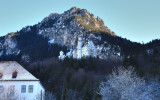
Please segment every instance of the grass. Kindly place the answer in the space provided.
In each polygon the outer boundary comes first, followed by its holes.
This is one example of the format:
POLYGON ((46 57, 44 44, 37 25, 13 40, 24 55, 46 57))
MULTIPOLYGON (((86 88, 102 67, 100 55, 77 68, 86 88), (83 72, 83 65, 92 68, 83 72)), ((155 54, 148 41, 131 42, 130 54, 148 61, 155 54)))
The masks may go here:
POLYGON ((109 34, 113 36, 117 36, 112 32, 106 27, 105 27, 103 22, 95 20, 95 18, 84 16, 73 14, 75 15, 71 16, 71 19, 74 19, 72 18, 76 19, 81 26, 82 27, 87 30, 91 32, 98 33, 104 33, 109 34), (100 27, 95 26, 97 25, 100 27), (88 24, 86 23, 89 22, 88 24))
POLYGON ((8 33, 7 36, 13 37, 19 34, 12 32, 10 33, 8 33))

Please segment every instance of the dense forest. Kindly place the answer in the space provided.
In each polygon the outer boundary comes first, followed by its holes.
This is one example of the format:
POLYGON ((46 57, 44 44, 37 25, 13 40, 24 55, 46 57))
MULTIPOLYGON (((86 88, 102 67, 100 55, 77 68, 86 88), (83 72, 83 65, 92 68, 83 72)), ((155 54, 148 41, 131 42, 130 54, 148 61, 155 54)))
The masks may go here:
POLYGON ((120 61, 111 61, 110 59, 106 60, 101 60, 97 58, 93 58, 89 57, 84 59, 78 60, 71 58, 66 58, 62 61, 55 58, 48 59, 41 62, 38 62, 27 65, 25 65, 27 70, 28 70, 34 75, 41 80, 42 83, 46 89, 54 94, 58 100, 59 100, 63 98, 66 98, 62 100, 81 100, 81 99, 85 100, 89 100, 94 99, 96 100, 101 97, 98 94, 98 90, 99 82, 103 80, 105 75, 109 73, 111 73, 112 69, 113 66, 117 67, 117 65, 122 65, 122 62, 120 61))
POLYGON ((127 67, 131 66, 136 69, 134 70, 136 71, 138 76, 140 77, 144 77, 148 79, 159 76, 160 74, 160 66, 159 59, 160 61, 160 56, 158 56, 160 52, 156 52, 156 55, 155 53, 148 55, 133 55, 129 57, 124 57, 124 59, 122 60, 107 59, 103 60, 102 59, 89 57, 78 60, 71 58, 65 58, 64 60, 60 60, 56 58, 45 59, 45 60, 32 63, 28 64, 23 64, 26 68, 28 70, 34 75, 41 80, 42 83, 45 88, 52 93, 53 93, 58 100, 63 98, 63 100, 97 100, 101 99, 101 95, 99 93, 99 85, 101 81, 105 80, 106 75, 107 75, 111 74, 112 70, 116 69, 122 66, 124 66, 124 68, 129 68, 127 67))
MULTIPOLYGON (((156 77, 160 75, 160 40, 154 40, 146 44, 142 44, 130 41, 126 39, 117 36, 113 36, 102 33, 96 34, 102 36, 102 41, 106 41, 112 45, 118 45, 121 49, 122 59, 102 59, 89 57, 78 60, 76 59, 66 57, 63 61, 58 59, 59 53, 63 49, 64 53, 68 52, 68 48, 57 44, 49 44, 47 39, 40 35, 36 34, 37 30, 34 25, 29 32, 24 32, 23 30, 16 32, 13 38, 19 41, 17 47, 21 49, 21 53, 17 55, 2 55, 0 58, 1 61, 6 61, 13 60, 18 62, 26 68, 30 72, 35 76, 39 78, 46 90, 52 93, 59 100, 61 99, 66 100, 97 100, 101 99, 101 95, 99 93, 99 86, 100 82, 104 80, 106 76, 110 74, 113 69, 123 66, 127 68, 130 66, 134 67, 139 77, 156 77), (30 62, 26 62, 21 60, 22 53, 26 53, 30 55, 30 62)), ((1 40, 5 39, 1 36, 1 40)))

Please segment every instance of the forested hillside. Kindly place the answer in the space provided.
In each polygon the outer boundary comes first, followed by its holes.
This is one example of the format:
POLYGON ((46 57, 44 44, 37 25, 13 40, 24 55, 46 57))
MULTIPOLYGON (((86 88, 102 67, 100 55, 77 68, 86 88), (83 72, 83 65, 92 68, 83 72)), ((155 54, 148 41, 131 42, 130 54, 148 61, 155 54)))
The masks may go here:
MULTIPOLYGON (((49 15, 40 22, 32 26, 27 26, 16 32, 10 33, 4 36, 0 37, 0 61, 16 61, 22 65, 30 72, 35 76, 40 79, 43 86, 59 100, 100 100, 104 97, 101 92, 100 83, 106 80, 106 85, 113 78, 108 78, 111 74, 113 69, 118 69, 123 66, 123 71, 126 71, 125 68, 128 69, 131 65, 135 70, 137 79, 144 79, 148 85, 148 83, 152 78, 159 80, 160 70, 160 40, 158 39, 145 44, 130 41, 117 35, 108 28, 100 17, 96 17, 85 9, 84 9, 74 7, 69 10, 61 14, 54 13, 49 15), (73 56, 69 57, 67 56, 63 59, 58 59, 59 54, 60 56, 60 51, 63 51, 65 55, 72 50, 77 47, 78 43, 78 37, 81 36, 83 40, 82 42, 84 47, 89 41, 92 41, 97 51, 97 56, 95 57, 88 56, 81 59, 74 59, 73 56)), ((118 93, 123 93, 118 90, 117 89, 118 93)), ((109 87, 104 87, 107 89, 109 87)), ((123 73, 120 74, 123 76, 123 73)))

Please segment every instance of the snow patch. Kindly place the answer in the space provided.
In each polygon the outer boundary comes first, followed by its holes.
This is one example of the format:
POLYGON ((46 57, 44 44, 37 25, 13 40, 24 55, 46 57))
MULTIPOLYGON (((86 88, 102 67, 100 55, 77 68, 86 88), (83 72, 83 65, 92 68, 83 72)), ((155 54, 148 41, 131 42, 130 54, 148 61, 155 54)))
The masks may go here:
POLYGON ((11 38, 7 38, 4 43, 5 46, 9 48, 14 49, 17 45, 17 43, 11 38))
POLYGON ((53 44, 54 43, 54 39, 52 39, 48 41, 48 43, 53 44))
POLYGON ((29 62, 30 60, 30 59, 29 55, 24 54, 24 56, 23 54, 21 60, 25 62, 29 62))

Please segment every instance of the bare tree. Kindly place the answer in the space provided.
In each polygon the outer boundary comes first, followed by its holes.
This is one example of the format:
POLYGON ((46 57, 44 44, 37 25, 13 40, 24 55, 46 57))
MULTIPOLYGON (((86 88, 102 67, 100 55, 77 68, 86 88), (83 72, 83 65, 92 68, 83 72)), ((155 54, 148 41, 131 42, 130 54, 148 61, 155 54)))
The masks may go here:
POLYGON ((25 98, 20 97, 20 96, 17 91, 16 91, 14 86, 12 85, 8 85, 1 87, 0 94, 0 100, 25 100, 25 98))
POLYGON ((44 92, 46 93, 39 94, 37 95, 35 100, 56 100, 55 96, 51 93, 49 92, 44 92))
POLYGON ((155 87, 152 87, 156 85, 157 88, 160 87, 160 85, 158 81, 150 82, 150 84, 149 84, 142 78, 138 77, 138 76, 134 70, 134 68, 130 67, 127 69, 126 69, 123 67, 119 67, 118 69, 113 71, 112 74, 111 74, 107 77, 105 82, 101 82, 100 87, 100 94, 102 95, 102 99, 105 100, 156 100, 155 96, 159 96, 154 94, 159 94, 159 91, 160 89, 155 89, 155 87))

